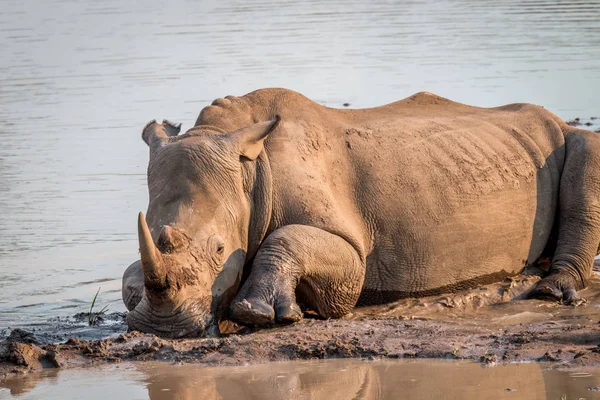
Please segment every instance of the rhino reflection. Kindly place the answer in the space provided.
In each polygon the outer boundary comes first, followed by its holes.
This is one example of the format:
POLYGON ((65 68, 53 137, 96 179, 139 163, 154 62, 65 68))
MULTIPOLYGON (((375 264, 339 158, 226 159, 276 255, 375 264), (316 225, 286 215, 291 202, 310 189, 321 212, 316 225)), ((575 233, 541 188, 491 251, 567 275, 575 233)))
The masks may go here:
POLYGON ((534 363, 499 365, 495 367, 484 367, 477 363, 424 360, 410 361, 387 361, 371 362, 356 360, 331 360, 324 362, 294 362, 242 367, 209 368, 195 365, 174 366, 163 363, 143 364, 131 364, 121 369, 112 368, 69 370, 61 372, 55 370, 11 378, 0 382, 0 399, 7 394, 18 396, 27 393, 24 398, 81 398, 108 398, 107 393, 119 393, 118 398, 143 398, 145 389, 152 400, 173 399, 315 399, 432 399, 526 399, 591 398, 593 394, 587 388, 600 386, 600 374, 597 369, 588 370, 595 375, 578 372, 550 370, 541 364, 534 363))
POLYGON ((330 400, 334 398, 347 399, 363 399, 367 400, 380 398, 380 385, 376 371, 369 365, 351 365, 345 368, 336 362, 335 368, 324 368, 320 365, 306 363, 300 364, 278 364, 241 368, 211 369, 197 368, 184 370, 177 368, 165 372, 162 368, 150 370, 147 380, 149 397, 153 400, 172 399, 255 399, 259 400, 282 399, 293 399, 330 400))
POLYGON ((580 377, 574 380, 569 372, 545 370, 541 364, 534 363, 502 365, 486 367, 470 362, 437 362, 433 361, 397 362, 384 361, 375 363, 353 360, 337 360, 323 363, 292 363, 236 368, 207 368, 187 366, 175 368, 154 368, 147 370, 147 377, 149 397, 153 400, 172 399, 293 399, 394 399, 398 398, 417 399, 478 399, 487 398, 502 399, 526 398, 531 400, 561 397, 566 394, 571 399, 589 396, 588 387, 600 386, 600 379, 595 376, 580 377))
POLYGON ((384 383, 382 387, 382 398, 391 399, 397 398, 398 393, 402 393, 402 398, 411 399, 434 400, 440 399, 455 400, 465 400, 517 398, 532 400, 546 399, 543 371, 539 363, 500 365, 493 367, 488 367, 475 363, 432 362, 428 363, 418 362, 409 362, 400 364, 389 364, 383 363, 377 369, 380 379, 384 383), (516 390, 516 398, 512 390, 516 390))

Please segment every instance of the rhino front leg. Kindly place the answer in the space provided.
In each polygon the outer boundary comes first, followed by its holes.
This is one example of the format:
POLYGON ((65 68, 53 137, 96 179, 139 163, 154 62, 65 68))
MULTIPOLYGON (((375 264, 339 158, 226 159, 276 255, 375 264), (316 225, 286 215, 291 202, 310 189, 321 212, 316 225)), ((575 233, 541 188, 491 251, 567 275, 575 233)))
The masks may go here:
POLYGON ((350 312, 358 300, 363 283, 365 272, 365 265, 356 251, 347 241, 338 236, 317 228, 301 225, 288 225, 277 230, 269 235, 259 250, 253 264, 251 273, 233 302, 230 309, 233 320, 250 325, 263 325, 273 322, 294 322, 300 320, 303 315, 296 301, 296 295, 308 307, 316 311, 324 318, 338 318, 350 312))
POLYGON ((533 297, 552 299, 575 305, 581 302, 577 291, 584 288, 591 273, 594 258, 597 253, 600 240, 600 136, 591 132, 577 131, 566 138, 566 159, 560 182, 558 240, 550 268, 550 274, 539 282, 532 294, 533 297))

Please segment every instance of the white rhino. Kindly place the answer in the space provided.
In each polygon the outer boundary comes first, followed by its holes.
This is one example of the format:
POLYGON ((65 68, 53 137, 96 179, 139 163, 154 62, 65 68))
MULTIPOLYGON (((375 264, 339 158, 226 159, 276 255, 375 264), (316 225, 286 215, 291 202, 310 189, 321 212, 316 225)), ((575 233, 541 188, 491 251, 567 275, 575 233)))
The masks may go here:
POLYGON ((202 110, 194 128, 179 136, 179 125, 151 122, 142 132, 151 152, 148 170, 149 204, 146 217, 139 213, 140 260, 128 267, 122 283, 130 328, 170 337, 199 336, 224 317, 252 325, 298 321, 305 307, 326 318, 340 318, 356 306, 383 303, 409 296, 421 296, 479 285, 514 275, 543 256, 552 257, 549 275, 539 282, 532 295, 572 302, 578 301, 577 291, 585 286, 600 242, 600 138, 594 132, 573 128, 538 105, 515 104, 494 108, 480 108, 461 104, 424 92, 385 106, 355 110, 326 108, 295 92, 283 89, 262 89, 243 96, 218 99, 202 110))

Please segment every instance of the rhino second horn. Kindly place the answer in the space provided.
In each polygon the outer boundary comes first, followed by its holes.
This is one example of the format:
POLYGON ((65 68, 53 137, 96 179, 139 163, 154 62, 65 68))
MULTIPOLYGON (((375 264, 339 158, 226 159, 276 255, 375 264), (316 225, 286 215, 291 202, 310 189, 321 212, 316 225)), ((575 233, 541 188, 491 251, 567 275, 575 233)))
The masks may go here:
POLYGON ((154 243, 145 219, 144 213, 140 212, 138 216, 138 237, 141 260, 144 276, 144 281, 147 288, 152 289, 161 289, 166 287, 166 274, 162 255, 154 243))

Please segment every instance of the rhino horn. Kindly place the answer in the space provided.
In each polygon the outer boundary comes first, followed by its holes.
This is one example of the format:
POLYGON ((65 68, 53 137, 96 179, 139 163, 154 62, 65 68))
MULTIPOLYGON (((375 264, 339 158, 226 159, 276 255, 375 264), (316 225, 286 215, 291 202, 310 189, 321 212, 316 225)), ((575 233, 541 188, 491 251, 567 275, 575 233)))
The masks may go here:
POLYGON ((161 253, 154 243, 147 224, 144 215, 141 211, 138 216, 138 234, 139 246, 144 277, 144 281, 147 288, 159 289, 166 287, 166 276, 163 259, 161 253))

